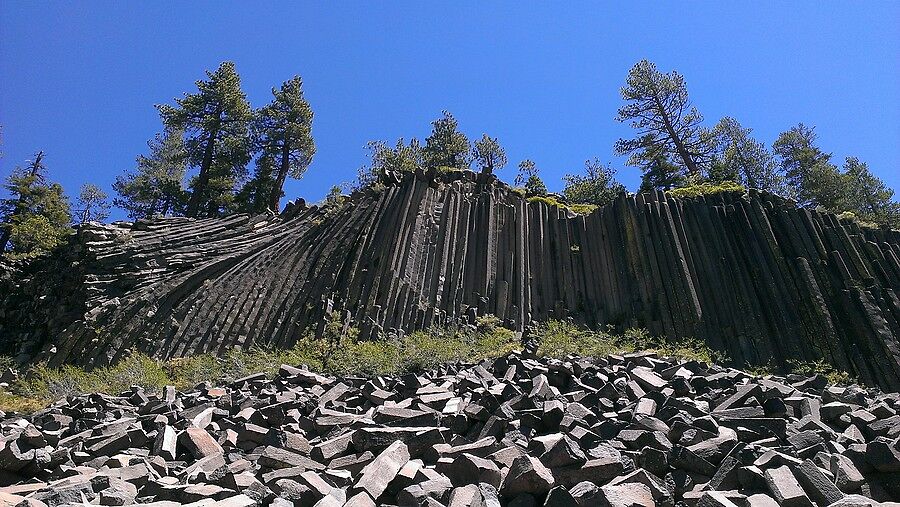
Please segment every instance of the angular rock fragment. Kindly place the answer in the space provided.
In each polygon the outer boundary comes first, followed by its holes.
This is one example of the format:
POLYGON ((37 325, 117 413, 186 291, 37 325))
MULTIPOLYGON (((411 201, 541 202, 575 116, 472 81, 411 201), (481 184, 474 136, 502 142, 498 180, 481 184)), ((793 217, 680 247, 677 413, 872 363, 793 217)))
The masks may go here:
POLYGON ((500 487, 501 477, 501 472, 497 465, 492 461, 488 459, 484 459, 464 452, 463 454, 455 456, 450 464, 437 470, 446 475, 454 485, 463 485, 483 483, 489 484, 496 488, 500 487))
POLYGON ((639 483, 626 483, 614 486, 604 486, 600 488, 601 505, 607 505, 610 507, 655 507, 656 503, 653 498, 652 492, 646 485, 639 483))
POLYGON ((769 490, 780 506, 791 507, 805 507, 814 505, 809 499, 801 486, 793 474, 787 466, 782 466, 765 471, 765 477, 769 490))
POLYGON ((410 459, 409 451, 406 444, 400 441, 396 441, 383 450, 374 460, 361 471, 360 477, 354 485, 354 489, 366 492, 371 499, 378 499, 399 471, 410 459))
POLYGON ((325 468, 322 464, 301 454, 285 449, 272 446, 267 446, 262 452, 258 459, 258 463, 262 466, 272 469, 299 467, 305 470, 319 470, 325 468))
POLYGON ((847 457, 835 454, 830 457, 830 470, 834 478, 835 484, 842 492, 848 493, 856 491, 865 483, 865 479, 852 461, 847 457))
POLYGON ((817 505, 828 505, 838 501, 845 496, 826 474, 811 460, 805 460, 802 464, 793 468, 794 474, 807 493, 810 499, 814 501, 817 505))
POLYGON ((502 482, 499 492, 505 496, 513 496, 524 493, 540 495, 548 492, 553 487, 555 480, 551 472, 536 458, 527 455, 523 455, 514 459, 502 482))
POLYGON ((191 454, 198 459, 217 454, 221 454, 224 452, 222 448, 214 438, 204 429, 193 427, 189 427, 179 435, 179 443, 191 454))
POLYGON ((454 488, 450 494, 449 500, 447 506, 450 507, 484 507, 484 502, 479 487, 473 483, 468 485, 454 488))
POLYGON ((174 428, 168 425, 165 425, 157 431, 157 435, 153 447, 153 453, 168 461, 174 461, 177 454, 177 445, 178 439, 177 434, 174 428))

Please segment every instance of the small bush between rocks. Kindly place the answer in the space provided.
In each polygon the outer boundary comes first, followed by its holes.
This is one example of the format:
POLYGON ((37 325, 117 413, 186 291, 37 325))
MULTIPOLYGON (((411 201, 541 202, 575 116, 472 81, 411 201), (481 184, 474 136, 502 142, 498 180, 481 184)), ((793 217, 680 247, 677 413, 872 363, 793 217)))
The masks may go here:
POLYGON ((535 326, 535 337, 538 342, 537 355, 559 358, 572 354, 581 354, 587 356, 603 356, 622 352, 629 350, 624 341, 606 333, 589 330, 564 321, 552 320, 535 326))
POLYGON ((792 372, 804 375, 810 376, 818 374, 824 377, 832 384, 850 384, 856 382, 855 378, 847 372, 839 370, 823 360, 816 361, 793 361, 790 363, 792 372))

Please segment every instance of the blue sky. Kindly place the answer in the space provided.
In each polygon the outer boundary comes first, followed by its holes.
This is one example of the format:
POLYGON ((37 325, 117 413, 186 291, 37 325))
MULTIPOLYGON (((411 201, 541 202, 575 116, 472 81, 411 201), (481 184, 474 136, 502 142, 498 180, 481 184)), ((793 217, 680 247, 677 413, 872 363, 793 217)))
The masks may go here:
POLYGON ((0 125, 4 126, 0 178, 38 150, 44 150, 51 173, 73 196, 83 182, 95 182, 108 190, 116 175, 134 166, 134 160, 161 125, 153 105, 195 89, 194 82, 224 60, 234 60, 253 107, 269 102, 271 88, 296 74, 303 76, 307 96, 316 114, 313 129, 319 151, 304 179, 286 185, 287 196, 319 200, 333 184, 352 179, 366 160, 365 142, 375 139, 424 138, 442 109, 451 110, 471 139, 485 132, 498 137, 507 150, 511 164, 498 174, 512 181, 515 163, 526 157, 535 160, 551 190, 561 189, 561 175, 581 169, 586 158, 598 157, 619 168, 619 177, 631 190, 637 187, 640 172, 613 154, 614 140, 631 134, 629 126, 614 121, 626 72, 636 61, 647 57, 664 70, 676 69, 685 76, 690 95, 711 126, 723 115, 732 115, 769 145, 780 132, 799 122, 817 126, 821 146, 841 161, 847 155, 859 156, 895 190, 900 183, 900 2, 628 2, 625 7, 605 3, 509 2, 349 2, 334 7, 332 2, 37 2, 13 0, 0 2, 0 125))

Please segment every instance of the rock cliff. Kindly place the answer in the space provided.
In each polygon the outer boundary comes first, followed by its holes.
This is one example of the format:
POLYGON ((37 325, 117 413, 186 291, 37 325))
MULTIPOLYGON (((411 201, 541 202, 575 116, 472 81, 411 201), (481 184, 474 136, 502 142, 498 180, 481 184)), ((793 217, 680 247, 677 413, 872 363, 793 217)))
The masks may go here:
POLYGON ((365 339, 437 325, 471 321, 478 315, 494 314, 519 330, 532 320, 567 317, 591 327, 642 327, 667 338, 699 338, 741 365, 824 360, 868 383, 892 390, 900 389, 900 231, 866 229, 831 215, 800 208, 776 196, 756 192, 676 199, 661 193, 621 197, 586 216, 540 202, 529 202, 493 176, 455 172, 390 175, 378 185, 355 193, 340 204, 322 207, 294 204, 279 216, 235 216, 219 219, 170 218, 82 227, 67 245, 48 258, 17 268, 0 265, 0 342, 7 354, 45 357, 53 364, 106 365, 134 349, 165 358, 204 352, 222 352, 231 347, 290 346, 299 338, 318 329, 330 314, 358 328, 365 339))

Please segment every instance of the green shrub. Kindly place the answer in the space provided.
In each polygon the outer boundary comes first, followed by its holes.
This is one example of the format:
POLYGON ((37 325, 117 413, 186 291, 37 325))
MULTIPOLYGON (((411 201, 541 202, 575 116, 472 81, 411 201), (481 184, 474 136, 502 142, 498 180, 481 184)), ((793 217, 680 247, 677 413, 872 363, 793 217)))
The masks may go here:
POLYGON ((205 381, 222 378, 223 374, 222 362, 217 357, 207 354, 200 355, 172 359, 165 364, 165 370, 171 381, 171 383, 179 389, 189 389, 205 381))
POLYGON ((718 351, 713 350, 703 341, 689 338, 675 341, 671 341, 659 340, 644 349, 656 351, 660 356, 672 357, 684 360, 693 360, 710 364, 718 362, 721 363, 728 362, 728 357, 724 354, 718 351))
POLYGON ((170 379, 163 367, 163 363, 140 353, 127 358, 112 367, 98 370, 95 375, 99 377, 99 383, 103 386, 103 390, 112 394, 126 391, 132 386, 138 386, 150 393, 160 393, 164 387, 170 383, 170 379))
POLYGON ((9 356, 4 355, 0 355, 0 372, 7 370, 5 369, 17 370, 18 365, 15 359, 9 356))
POLYGON ((838 219, 845 220, 850 220, 854 222, 859 226, 864 228, 875 229, 881 228, 876 222, 867 221, 861 218, 855 213, 851 211, 844 211, 836 215, 838 219))
POLYGON ((827 379, 830 384, 850 384, 858 382, 850 373, 840 370, 836 368, 822 359, 814 361, 789 361, 790 369, 791 373, 795 373, 808 376, 821 375, 827 379))
POLYGON ((720 353, 711 349, 703 341, 691 339, 672 340, 651 336, 646 330, 633 328, 625 330, 621 335, 614 335, 608 332, 590 330, 564 321, 551 320, 537 326, 535 333, 539 342, 538 355, 559 358, 571 354, 577 354, 585 356, 603 356, 611 354, 632 352, 640 350, 654 352, 661 356, 710 363, 727 361, 727 357, 720 353))
POLYGON ((395 372, 400 361, 398 344, 392 340, 364 341, 348 340, 342 343, 324 366, 323 370, 327 373, 352 376, 373 376, 384 375, 395 372))
POLYGON ((753 365, 749 365, 743 368, 743 371, 750 375, 759 377, 763 377, 771 375, 775 373, 777 369, 773 362, 770 361, 764 364, 753 365))
POLYGON ((551 320, 540 324, 535 327, 535 336, 539 342, 537 354, 541 356, 560 358, 570 354, 575 354, 598 357, 630 350, 626 343, 621 342, 613 336, 578 326, 568 322, 557 320, 551 320))
MULTIPOLYGON (((277 350, 261 348, 229 351, 219 357, 209 354, 159 361, 137 353, 110 367, 88 371, 70 366, 50 368, 43 364, 33 366, 23 378, 13 384, 9 392, 0 392, 0 410, 20 412, 35 411, 62 397, 97 392, 116 395, 136 385, 151 393, 159 393, 164 385, 172 385, 181 390, 188 390, 204 382, 230 381, 240 377, 262 372, 273 376, 281 364, 306 365, 312 370, 329 374, 353 376, 372 376, 428 370, 445 363, 474 362, 501 356, 520 348, 518 333, 503 327, 500 319, 491 315, 478 317, 476 325, 414 332, 400 338, 375 341, 358 341, 358 330, 351 328, 344 334, 339 315, 335 315, 326 327, 323 338, 305 337, 289 349, 277 350)), ((535 326, 535 335, 540 342, 537 354, 558 358, 571 354, 597 357, 643 349, 653 350, 662 355, 711 362, 717 357, 705 344, 691 340, 671 342, 651 337, 645 330, 631 329, 618 336, 608 332, 590 330, 565 321, 551 320, 535 326)))
POLYGON ((526 198, 526 202, 532 203, 541 202, 550 206, 561 207, 565 208, 565 205, 564 205, 554 198, 546 196, 532 196, 526 198))
POLYGON ((324 371, 324 363, 336 347, 336 343, 331 342, 324 340, 320 340, 310 337, 305 337, 298 341, 293 348, 281 352, 277 361, 272 363, 298 365, 306 365, 310 368, 317 371, 324 371))
POLYGON ((526 199, 529 203, 541 202, 550 206, 556 207, 571 211, 574 213, 584 215, 589 214, 599 207, 591 204, 577 204, 567 205, 550 196, 533 196, 526 199))
POLYGON ((725 181, 717 184, 709 183, 703 183, 676 188, 666 192, 669 196, 682 198, 687 197, 696 197, 704 195, 712 195, 720 193, 735 192, 746 193, 745 187, 733 181, 725 181))
POLYGON ((575 213, 581 215, 586 215, 591 213, 599 207, 599 206, 592 204, 570 204, 567 208, 575 213))
POLYGON ((521 348, 521 344, 518 335, 511 330, 502 327, 498 327, 490 331, 482 333, 473 344, 468 356, 464 358, 465 360, 478 361, 494 357, 500 357, 521 348))

